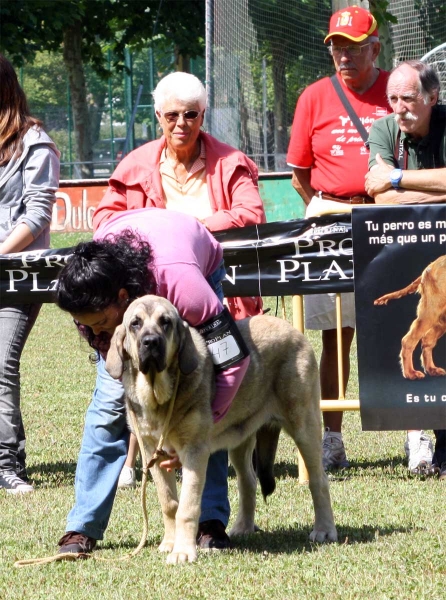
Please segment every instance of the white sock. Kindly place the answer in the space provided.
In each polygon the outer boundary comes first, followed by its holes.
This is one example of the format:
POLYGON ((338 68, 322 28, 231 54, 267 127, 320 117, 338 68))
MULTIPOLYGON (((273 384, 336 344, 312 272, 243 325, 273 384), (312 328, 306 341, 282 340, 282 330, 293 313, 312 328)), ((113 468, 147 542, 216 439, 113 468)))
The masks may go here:
POLYGON ((424 432, 420 431, 411 431, 407 433, 407 438, 409 443, 420 441, 421 435, 424 432))

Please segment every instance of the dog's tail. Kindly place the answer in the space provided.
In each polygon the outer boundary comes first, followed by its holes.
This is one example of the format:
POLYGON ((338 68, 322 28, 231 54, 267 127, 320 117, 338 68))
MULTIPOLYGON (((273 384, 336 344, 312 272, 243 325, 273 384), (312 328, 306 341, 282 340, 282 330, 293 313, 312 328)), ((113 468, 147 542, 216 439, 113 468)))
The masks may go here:
POLYGON ((386 305, 389 300, 398 299, 409 294, 415 293, 418 289, 421 282, 422 276, 420 276, 407 287, 395 292, 384 295, 374 301, 374 305, 386 305))
POLYGON ((273 493, 276 487, 274 473, 274 466, 279 437, 281 429, 277 424, 267 424, 258 430, 256 437, 256 447, 254 457, 254 464, 261 488, 261 490, 264 500, 273 493))

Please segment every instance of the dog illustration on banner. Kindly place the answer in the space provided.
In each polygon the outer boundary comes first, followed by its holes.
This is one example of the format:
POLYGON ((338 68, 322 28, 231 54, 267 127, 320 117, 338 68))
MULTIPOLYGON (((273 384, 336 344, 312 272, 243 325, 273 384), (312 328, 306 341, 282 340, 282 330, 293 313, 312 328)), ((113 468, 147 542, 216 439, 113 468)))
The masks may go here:
POLYGON ((434 365, 432 352, 438 341, 446 332, 446 256, 442 256, 429 264, 418 278, 405 288, 385 295, 375 300, 374 305, 386 305, 389 300, 398 299, 409 294, 417 293, 421 296, 417 308, 417 318, 413 321, 407 334, 403 337, 400 355, 403 377, 413 380, 425 378, 425 374, 415 369, 413 365, 413 353, 417 345, 421 341, 423 368, 428 375, 435 376, 446 376, 446 370, 434 365))

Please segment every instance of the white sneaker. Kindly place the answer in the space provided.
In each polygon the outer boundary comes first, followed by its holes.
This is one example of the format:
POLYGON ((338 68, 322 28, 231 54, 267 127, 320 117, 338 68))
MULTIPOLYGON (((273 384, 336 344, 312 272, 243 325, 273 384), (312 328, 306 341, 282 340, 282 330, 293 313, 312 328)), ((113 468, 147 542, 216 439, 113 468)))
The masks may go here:
POLYGON ((0 489, 5 489, 6 492, 10 494, 16 494, 33 492, 34 490, 33 486, 23 480, 13 471, 0 471, 0 489))
POLYGON ((337 432, 331 432, 330 428, 326 427, 325 430, 322 442, 322 461, 324 470, 343 468, 348 468, 350 464, 346 457, 345 450, 341 434, 337 432))
POLYGON ((118 488, 124 489, 127 488, 136 488, 136 476, 135 469, 124 465, 120 474, 118 482, 118 488))
POLYGON ((404 446, 406 455, 408 459, 408 468, 411 473, 417 475, 429 475, 432 469, 433 447, 432 440, 424 431, 420 431, 420 436, 413 439, 414 436, 407 436, 404 446))

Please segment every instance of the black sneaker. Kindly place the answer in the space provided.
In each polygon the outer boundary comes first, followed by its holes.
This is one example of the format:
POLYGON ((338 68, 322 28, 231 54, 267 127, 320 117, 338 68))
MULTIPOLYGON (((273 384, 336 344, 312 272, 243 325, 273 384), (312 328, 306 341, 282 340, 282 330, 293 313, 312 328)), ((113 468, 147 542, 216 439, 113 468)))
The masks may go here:
POLYGON ((34 491, 34 487, 22 479, 13 471, 0 471, 0 489, 5 489, 7 493, 12 494, 30 493, 34 491))
POLYGON ((26 467, 22 465, 17 462, 17 467, 16 472, 17 476, 25 482, 29 484, 30 480, 27 473, 26 467))
POLYGON ((22 470, 17 472, 17 476, 25 482, 31 485, 30 480, 26 471, 27 470, 23 471, 22 470))
POLYGON ((96 545, 96 540, 81 533, 70 531, 65 534, 59 541, 58 543, 60 547, 58 552, 59 554, 68 553, 76 553, 87 554, 92 552, 96 545))
POLYGON ((203 550, 222 550, 231 548, 231 542, 229 537, 226 533, 224 525, 220 520, 215 519, 202 522, 199 525, 197 536, 197 547, 203 550))
POLYGON ((446 461, 445 461, 443 462, 442 462, 439 468, 439 479, 442 480, 446 481, 446 461))

